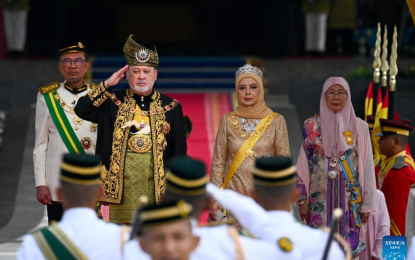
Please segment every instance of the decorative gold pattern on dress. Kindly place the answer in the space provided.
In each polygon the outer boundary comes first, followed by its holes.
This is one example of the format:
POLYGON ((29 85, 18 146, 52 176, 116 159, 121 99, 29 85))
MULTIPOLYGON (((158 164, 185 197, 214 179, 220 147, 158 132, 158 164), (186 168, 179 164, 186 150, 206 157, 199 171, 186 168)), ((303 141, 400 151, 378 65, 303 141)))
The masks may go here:
POLYGON ((152 142, 150 137, 146 135, 142 134, 137 134, 139 135, 134 135, 129 139, 128 144, 129 148, 134 152, 139 153, 144 153, 150 150, 152 146, 152 142))
POLYGON ((58 82, 54 82, 49 84, 48 84, 39 88, 38 91, 43 95, 49 93, 58 89, 59 87, 60 89, 60 83, 58 82))
POLYGON ((343 132, 343 134, 345 138, 345 140, 347 144, 351 145, 355 142, 354 141, 352 138, 352 130, 347 131, 343 132))
POLYGON ((85 150, 89 149, 92 145, 92 141, 90 137, 83 137, 80 141, 82 145, 85 150))
MULTIPOLYGON (((114 123, 114 127, 112 147, 112 154, 110 158, 110 165, 108 171, 103 165, 101 169, 101 184, 105 190, 101 201, 106 202, 119 204, 121 202, 123 189, 123 179, 124 163, 126 152, 127 143, 130 128, 128 127, 124 129, 120 128, 126 124, 126 122, 131 121, 133 117, 133 113, 129 113, 129 111, 120 106, 117 113, 116 119, 114 123)), ((134 107, 136 102, 131 96, 131 92, 129 88, 126 92, 127 94, 124 99, 124 103, 125 105, 134 107)))
MULTIPOLYGON (((236 154, 246 140, 241 137, 232 123, 230 113, 226 113, 223 117, 217 132, 212 162, 210 179, 213 184, 219 187, 222 185, 228 169, 236 154)), ((276 155, 283 156, 290 156, 288 133, 283 116, 277 115, 271 124, 258 141, 255 146, 255 158, 267 156, 272 156, 276 155)), ((247 157, 238 169, 233 177, 227 186, 228 189, 234 190, 241 194, 249 196, 250 192, 254 187, 251 170, 254 165, 254 159, 247 157)), ((248 119, 249 123, 253 122, 257 119, 248 119)), ((240 117, 236 117, 238 121, 240 117)))
POLYGON ((255 129, 249 136, 249 138, 246 134, 245 131, 243 131, 241 126, 236 118, 236 117, 231 111, 230 115, 231 119, 236 131, 238 132, 240 136, 246 140, 252 140, 259 136, 264 130, 266 130, 271 123, 278 114, 279 113, 274 112, 269 116, 265 124, 259 129, 255 129))

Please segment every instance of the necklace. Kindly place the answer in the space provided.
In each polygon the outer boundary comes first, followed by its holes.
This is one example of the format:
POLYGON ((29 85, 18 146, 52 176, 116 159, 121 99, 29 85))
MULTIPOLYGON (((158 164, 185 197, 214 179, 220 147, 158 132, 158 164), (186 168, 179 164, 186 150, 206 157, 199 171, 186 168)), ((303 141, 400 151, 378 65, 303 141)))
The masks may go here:
POLYGON ((240 121, 242 130, 244 130, 247 136, 251 136, 249 135, 254 131, 256 127, 261 121, 261 119, 257 119, 252 125, 249 125, 247 120, 245 118, 241 117, 240 116, 240 121))
MULTIPOLYGON (((74 107, 69 106, 60 96, 57 92, 54 95, 55 100, 58 102, 65 112, 72 114, 74 117, 73 122, 75 127, 73 128, 76 130, 80 129, 79 128, 83 123, 83 119, 79 118, 75 113, 74 111, 74 107)), ((93 127, 91 125, 91 131, 93 131, 93 127)))
MULTIPOLYGON (((163 107, 160 106, 155 109, 153 109, 149 111, 145 111, 141 110, 139 111, 134 108, 136 107, 130 107, 116 98, 115 94, 110 94, 110 98, 114 103, 116 106, 120 107, 125 110, 123 111, 128 111, 132 113, 134 113, 134 115, 143 115, 147 116, 151 115, 164 114, 169 111, 173 109, 178 103, 178 101, 174 99, 171 103, 163 107)), ((155 91, 151 98, 154 100, 159 100, 160 94, 159 92, 155 91)), ((127 92, 128 97, 131 98, 135 95, 134 94, 129 88, 127 92)), ((142 95, 141 99, 144 100, 144 98, 142 95)))

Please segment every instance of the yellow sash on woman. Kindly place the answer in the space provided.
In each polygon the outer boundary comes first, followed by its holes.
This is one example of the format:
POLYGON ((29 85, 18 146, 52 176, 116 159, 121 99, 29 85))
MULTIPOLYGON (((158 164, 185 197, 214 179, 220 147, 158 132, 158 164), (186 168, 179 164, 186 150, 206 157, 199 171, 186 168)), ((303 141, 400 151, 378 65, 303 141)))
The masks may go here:
POLYGON ((230 166, 226 176, 224 182, 220 188, 225 189, 232 178, 236 171, 242 163, 246 158, 248 156, 253 156, 254 151, 252 149, 265 131, 271 123, 278 113, 274 112, 261 120, 261 121, 243 144, 237 153, 232 162, 230 166))

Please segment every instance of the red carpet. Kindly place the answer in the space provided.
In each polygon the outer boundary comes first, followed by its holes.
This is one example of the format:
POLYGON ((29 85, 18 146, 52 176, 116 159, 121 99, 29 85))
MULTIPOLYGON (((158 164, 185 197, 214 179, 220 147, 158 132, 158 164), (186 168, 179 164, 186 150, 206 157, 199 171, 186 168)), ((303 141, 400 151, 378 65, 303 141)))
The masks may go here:
POLYGON ((232 110, 231 95, 226 93, 214 94, 209 94, 205 93, 201 94, 174 94, 172 93, 167 95, 179 101, 182 105, 184 115, 187 115, 191 120, 193 124, 193 130, 187 141, 188 149, 188 155, 191 157, 202 161, 206 164, 208 173, 210 172, 210 168, 216 135, 216 134, 222 115, 232 110))
MULTIPOLYGON (((169 93, 167 95, 179 101, 182 105, 184 115, 187 115, 191 120, 193 124, 193 129, 191 134, 187 140, 187 154, 191 157, 203 161, 206 165, 208 174, 210 174, 210 169, 216 135, 222 115, 232 110, 231 94, 227 93, 221 93, 217 94, 213 93, 187 94, 177 94, 169 93)), ((207 211, 200 218, 200 223, 206 223, 207 217, 207 211)))

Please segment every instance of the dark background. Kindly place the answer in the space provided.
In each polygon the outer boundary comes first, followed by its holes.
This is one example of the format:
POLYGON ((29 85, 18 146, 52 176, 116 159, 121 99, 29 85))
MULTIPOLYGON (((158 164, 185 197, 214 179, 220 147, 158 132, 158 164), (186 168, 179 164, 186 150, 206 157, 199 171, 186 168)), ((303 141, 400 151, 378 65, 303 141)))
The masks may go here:
POLYGON ((279 57, 285 55, 296 55, 301 47, 297 44, 301 42, 302 34, 299 30, 302 26, 301 1, 247 1, 225 0, 199 1, 179 0, 143 1, 121 0, 114 1, 82 0, 48 0, 36 1, 32 0, 28 20, 27 52, 31 55, 53 56, 60 41, 67 38, 80 37, 92 54, 120 54, 123 46, 129 34, 135 34, 136 41, 150 49, 155 45, 160 53, 171 55, 242 55, 255 55, 271 57, 279 57))

